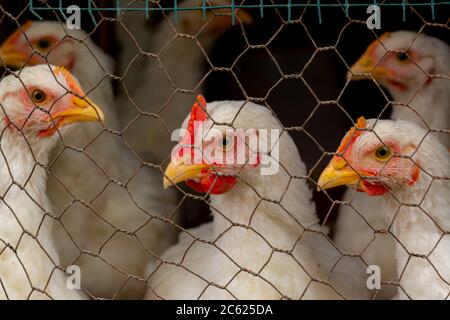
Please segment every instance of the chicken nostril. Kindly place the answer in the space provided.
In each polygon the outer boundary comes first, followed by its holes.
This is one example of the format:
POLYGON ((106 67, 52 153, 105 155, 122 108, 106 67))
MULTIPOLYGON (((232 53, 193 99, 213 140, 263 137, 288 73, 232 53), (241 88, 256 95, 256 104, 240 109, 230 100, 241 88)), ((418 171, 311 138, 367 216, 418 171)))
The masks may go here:
POLYGON ((348 166, 347 165, 341 166, 336 166, 335 164, 334 169, 336 170, 340 170, 338 171, 343 170, 344 170, 348 168, 348 166))
POLYGON ((337 158, 335 162, 333 167, 334 167, 335 170, 341 170, 347 167, 347 163, 344 158, 340 157, 338 158, 337 158))

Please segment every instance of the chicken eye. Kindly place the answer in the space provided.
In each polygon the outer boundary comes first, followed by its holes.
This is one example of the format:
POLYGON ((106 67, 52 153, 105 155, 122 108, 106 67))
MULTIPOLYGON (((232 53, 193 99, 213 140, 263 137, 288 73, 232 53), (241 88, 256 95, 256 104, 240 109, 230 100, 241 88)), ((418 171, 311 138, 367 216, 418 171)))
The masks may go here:
POLYGON ((32 93, 32 98, 35 103, 42 103, 46 98, 46 94, 41 90, 34 90, 32 93))
POLYGON ((385 146, 381 146, 375 151, 375 155, 378 159, 383 160, 385 160, 389 158, 392 154, 391 150, 387 147, 385 146))
POLYGON ((231 144, 232 146, 232 139, 228 137, 225 134, 219 142, 221 146, 223 149, 227 149, 231 144))
POLYGON ((400 52, 396 54, 396 57, 397 61, 401 62, 405 62, 408 61, 408 55, 404 52, 400 52))
POLYGON ((39 39, 36 44, 39 49, 44 50, 48 49, 50 47, 51 43, 49 39, 43 38, 44 39, 39 39))

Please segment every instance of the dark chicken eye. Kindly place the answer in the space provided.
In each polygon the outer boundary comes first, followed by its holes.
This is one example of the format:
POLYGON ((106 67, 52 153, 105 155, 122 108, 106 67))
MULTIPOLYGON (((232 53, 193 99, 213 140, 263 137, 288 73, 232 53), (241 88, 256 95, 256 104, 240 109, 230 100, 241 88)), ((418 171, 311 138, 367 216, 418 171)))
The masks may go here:
POLYGON ((381 146, 375 151, 375 155, 378 159, 383 160, 385 160, 389 158, 392 154, 391 150, 387 147, 385 146, 381 146))
POLYGON ((32 91, 32 98, 35 103, 43 103, 41 102, 45 101, 46 97, 45 93, 41 90, 37 90, 39 89, 32 91))
POLYGON ((221 146, 225 149, 226 148, 232 144, 232 140, 226 136, 224 135, 220 141, 221 146))
POLYGON ((408 60, 408 56, 405 52, 401 52, 396 54, 396 59, 401 62, 404 62, 408 60))
POLYGON ((44 50, 49 48, 50 46, 50 42, 49 40, 44 38, 45 39, 41 39, 39 41, 38 39, 37 46, 39 49, 43 49, 44 50))

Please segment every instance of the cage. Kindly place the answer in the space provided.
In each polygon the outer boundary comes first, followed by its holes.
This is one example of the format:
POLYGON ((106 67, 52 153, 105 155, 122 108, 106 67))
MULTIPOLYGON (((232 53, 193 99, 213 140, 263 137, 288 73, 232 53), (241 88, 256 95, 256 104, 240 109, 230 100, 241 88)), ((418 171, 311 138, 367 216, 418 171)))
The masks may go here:
MULTIPOLYGON (((445 261, 448 238, 448 179, 447 158, 436 155, 431 169, 418 158, 428 142, 448 148, 450 87, 449 2, 443 1, 158 0, 52 1, 25 0, 0 3, 2 79, 0 89, 3 121, 0 208, 5 227, 0 227, 0 297, 6 299, 229 299, 446 299, 450 291, 450 275, 445 261), (390 158, 376 174, 380 176, 398 159, 408 158, 418 173, 404 184, 406 189, 425 179, 429 185, 421 197, 404 199, 395 194, 401 186, 359 173, 353 187, 330 189, 319 182, 328 163, 340 157, 351 167, 344 136, 349 129, 352 142, 370 131, 390 158), (210 143, 203 141, 187 153, 185 148, 195 140, 185 140, 195 121, 210 136, 218 128, 218 142, 237 152, 239 139, 236 130, 247 129, 243 144, 245 156, 252 152, 246 139, 265 142, 262 129, 278 130, 279 136, 269 138, 270 148, 258 155, 256 164, 242 163, 239 168, 222 163, 197 164, 198 173, 184 185, 180 176, 169 175, 172 164, 210 143), (415 146, 413 155, 404 155, 380 135, 377 122, 357 120, 361 117, 378 120, 381 128, 389 118, 416 123, 423 134, 415 146), (56 119, 53 113, 68 96, 97 114, 92 118, 74 117, 72 122, 101 121, 96 123, 75 123, 66 131, 67 116, 56 119), (35 129, 34 115, 42 113, 53 119, 45 123, 57 129, 36 134, 52 143, 42 149, 37 138, 28 139, 27 122, 35 129), (277 174, 261 182, 248 173, 261 167, 260 159, 273 159, 276 145, 280 156, 277 174), (15 124, 12 106, 34 102, 24 119, 15 124), (367 189, 371 177, 379 186, 373 197, 362 196, 367 189), (388 64, 397 58, 389 76, 377 74, 379 67, 388 64), (384 208, 390 200, 397 205, 395 211, 384 208), (419 273, 427 275, 425 282, 415 281, 419 273), (366 64, 366 68, 353 69, 358 62, 366 64), (379 27, 370 26, 369 19, 380 23, 379 27), (231 129, 231 141, 222 131, 231 129), (29 69, 40 64, 44 69, 29 69), (445 195, 429 200, 430 195, 445 195)), ((408 168, 407 162, 395 168, 408 168)))

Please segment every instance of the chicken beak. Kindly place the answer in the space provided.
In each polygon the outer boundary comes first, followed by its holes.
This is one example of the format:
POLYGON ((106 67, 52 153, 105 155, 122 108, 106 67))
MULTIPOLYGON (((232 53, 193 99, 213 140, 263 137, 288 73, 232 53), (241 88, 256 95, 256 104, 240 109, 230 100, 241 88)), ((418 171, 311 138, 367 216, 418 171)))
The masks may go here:
POLYGON ((173 162, 170 162, 165 171, 163 183, 164 190, 171 186, 183 181, 197 179, 202 178, 205 174, 205 170, 210 166, 203 164, 186 164, 182 162, 177 163, 173 162))
POLYGON ((10 43, 4 43, 0 48, 0 58, 3 64, 14 68, 19 68, 21 67, 28 61, 29 57, 27 54, 16 50, 14 46, 9 44, 10 43))
POLYGON ((391 73, 385 68, 381 66, 377 65, 377 63, 371 58, 367 52, 350 68, 350 69, 347 73, 347 80, 360 80, 367 79, 371 77, 378 79, 391 76, 391 73))
POLYGON ((318 191, 344 185, 354 186, 359 185, 360 179, 360 175, 348 165, 346 161, 341 157, 336 156, 332 159, 328 165, 323 171, 320 176, 318 181, 317 186, 318 191))
POLYGON ((104 115, 101 109, 88 98, 81 98, 77 96, 73 96, 71 100, 72 104, 69 108, 63 110, 51 115, 54 120, 59 120, 59 126, 63 126, 71 123, 78 122, 91 122, 104 121, 104 115))
POLYGON ((18 39, 24 35, 26 31, 30 28, 33 22, 28 20, 22 27, 18 29, 14 32, 4 41, 0 47, 0 59, 4 65, 14 68, 19 68, 23 66, 27 63, 38 64, 39 59, 35 59, 36 55, 32 55, 31 51, 27 50, 19 50, 18 39))

